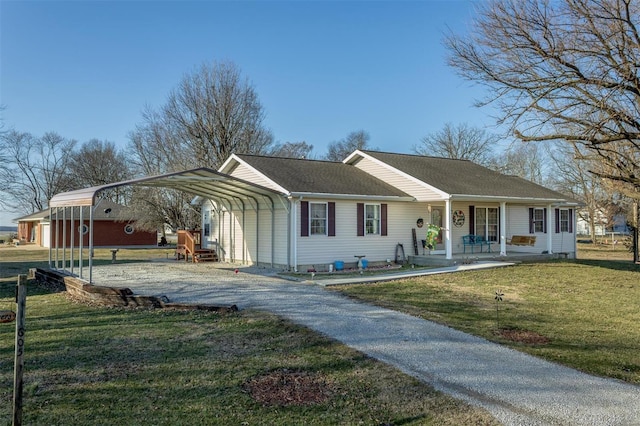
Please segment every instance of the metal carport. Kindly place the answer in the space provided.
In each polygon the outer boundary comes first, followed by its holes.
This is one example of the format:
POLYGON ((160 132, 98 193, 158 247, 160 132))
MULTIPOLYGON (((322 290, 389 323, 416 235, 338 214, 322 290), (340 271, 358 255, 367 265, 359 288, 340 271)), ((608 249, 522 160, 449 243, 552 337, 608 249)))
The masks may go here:
MULTIPOLYGON (((83 242, 81 237, 77 247, 74 244, 74 233, 71 232, 69 269, 67 269, 66 225, 68 211, 71 231, 73 230, 76 208, 79 212, 78 223, 84 223, 83 206, 89 210, 89 253, 93 253, 93 212, 99 205, 99 193, 105 190, 125 186, 159 187, 179 190, 200 197, 216 201, 233 212, 235 207, 242 212, 242 228, 245 229, 244 219, 246 210, 250 209, 256 211, 256 235, 259 240, 259 218, 262 204, 266 204, 271 213, 271 265, 274 265, 275 237, 274 232, 275 210, 276 203, 281 203, 288 212, 290 204, 286 194, 207 168, 198 168, 190 170, 134 179, 56 194, 49 203, 51 221, 56 221, 55 230, 49 250, 49 267, 62 270, 75 275, 73 254, 75 248, 79 248, 79 278, 83 279, 83 242), (61 218, 63 222, 62 233, 62 247, 60 247, 60 234, 58 222, 61 218), (59 259, 59 249, 62 249, 62 258, 59 259)), ((89 255, 88 268, 88 281, 92 282, 92 256, 89 255)), ((288 250, 287 261, 290 262, 290 236, 287 236, 288 250)), ((242 262, 246 262, 244 249, 242 262)), ((259 247, 259 241, 256 241, 256 251, 259 247)), ((259 259, 257 251, 255 258, 259 259)))

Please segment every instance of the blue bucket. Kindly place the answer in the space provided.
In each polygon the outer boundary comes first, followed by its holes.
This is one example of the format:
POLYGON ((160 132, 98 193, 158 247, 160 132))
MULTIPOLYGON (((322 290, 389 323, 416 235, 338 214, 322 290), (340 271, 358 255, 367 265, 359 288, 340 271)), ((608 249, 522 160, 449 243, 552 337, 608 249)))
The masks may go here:
POLYGON ((368 267, 368 260, 364 259, 361 259, 362 268, 365 269, 368 267))
POLYGON ((340 271, 344 269, 344 262, 342 261, 335 261, 334 263, 335 269, 336 271, 340 271))

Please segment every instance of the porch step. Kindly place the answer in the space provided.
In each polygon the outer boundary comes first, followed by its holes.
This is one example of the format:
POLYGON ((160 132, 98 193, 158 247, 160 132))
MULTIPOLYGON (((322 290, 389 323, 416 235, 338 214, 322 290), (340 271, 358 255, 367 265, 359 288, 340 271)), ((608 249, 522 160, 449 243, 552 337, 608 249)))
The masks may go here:
POLYGON ((213 250, 199 249, 201 250, 196 250, 196 251, 193 258, 195 262, 216 261, 218 261, 217 255, 215 251, 213 250))

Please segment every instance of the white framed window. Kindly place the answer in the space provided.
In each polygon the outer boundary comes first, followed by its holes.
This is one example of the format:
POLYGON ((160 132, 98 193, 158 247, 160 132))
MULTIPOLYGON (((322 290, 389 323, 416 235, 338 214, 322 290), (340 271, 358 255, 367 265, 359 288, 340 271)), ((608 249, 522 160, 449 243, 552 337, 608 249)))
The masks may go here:
POLYGON ((130 235, 134 233, 134 229, 133 225, 129 224, 128 224, 124 226, 124 230, 125 234, 130 235))
POLYGON ((379 204, 365 204, 365 231, 366 235, 380 235, 380 213, 381 209, 379 204))
POLYGON ((327 235, 327 203, 309 203, 309 207, 310 219, 309 223, 310 229, 310 235, 327 235))
POLYGON ((498 227, 499 219, 498 208, 494 207, 475 207, 475 235, 480 235, 485 237, 489 241, 498 242, 498 227))
POLYGON ((569 210, 567 209, 560 209, 559 212, 559 222, 560 232, 570 232, 570 217, 569 210))
POLYGON ((532 219, 533 226, 533 233, 541 233, 545 232, 545 209, 541 208, 533 208, 533 221, 532 219))

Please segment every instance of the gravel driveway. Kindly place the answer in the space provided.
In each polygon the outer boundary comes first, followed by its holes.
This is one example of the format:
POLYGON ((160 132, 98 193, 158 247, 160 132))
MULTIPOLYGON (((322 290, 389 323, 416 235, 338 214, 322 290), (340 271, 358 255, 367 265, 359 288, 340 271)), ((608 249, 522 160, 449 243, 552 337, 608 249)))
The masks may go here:
POLYGON ((434 323, 383 308, 357 302, 315 284, 286 281, 264 270, 243 268, 236 274, 232 266, 158 262, 154 263, 94 266, 93 275, 96 285, 127 286, 139 295, 166 295, 171 302, 212 304, 266 310, 334 338, 370 356, 392 365, 446 393, 488 410, 500 421, 507 425, 640 425, 640 387, 609 379, 599 378, 529 356, 434 323))

